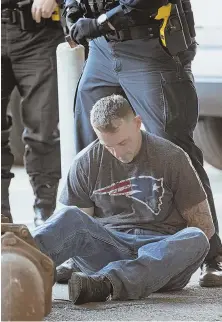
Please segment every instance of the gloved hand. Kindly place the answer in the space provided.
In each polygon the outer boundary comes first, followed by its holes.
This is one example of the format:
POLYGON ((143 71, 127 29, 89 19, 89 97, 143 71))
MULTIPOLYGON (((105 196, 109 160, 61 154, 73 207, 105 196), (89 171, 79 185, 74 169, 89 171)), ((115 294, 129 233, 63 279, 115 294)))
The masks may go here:
POLYGON ((74 41, 79 44, 86 45, 87 43, 87 39, 93 39, 102 36, 102 30, 100 29, 96 19, 84 18, 80 18, 76 23, 71 26, 70 31, 70 35, 73 41, 74 41))
POLYGON ((83 15, 82 11, 81 11, 79 6, 75 5, 70 8, 66 8, 65 19, 66 17, 66 24, 69 30, 70 30, 70 29, 74 23, 76 23, 77 20, 83 17, 83 15))

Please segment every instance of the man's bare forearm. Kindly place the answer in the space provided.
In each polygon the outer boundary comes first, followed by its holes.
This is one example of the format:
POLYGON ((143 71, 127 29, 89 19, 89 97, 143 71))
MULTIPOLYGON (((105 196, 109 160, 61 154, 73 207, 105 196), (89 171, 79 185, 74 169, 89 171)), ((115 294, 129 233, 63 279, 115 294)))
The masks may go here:
POLYGON ((186 220, 189 227, 195 227, 199 228, 205 233, 209 240, 212 237, 215 232, 215 230, 212 218, 211 213, 208 202, 206 199, 198 204, 187 210, 183 212, 183 218, 186 220))

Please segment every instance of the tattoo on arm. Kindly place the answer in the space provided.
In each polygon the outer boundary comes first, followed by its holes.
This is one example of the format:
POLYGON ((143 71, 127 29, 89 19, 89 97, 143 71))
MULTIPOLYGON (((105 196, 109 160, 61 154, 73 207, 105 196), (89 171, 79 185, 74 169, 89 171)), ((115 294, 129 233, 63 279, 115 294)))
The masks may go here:
POLYGON ((207 199, 205 199, 205 200, 196 205, 189 209, 185 210, 183 214, 182 215, 183 217, 187 222, 188 227, 196 227, 200 229, 205 233, 209 240, 212 237, 215 232, 215 230, 212 218, 211 213, 207 199))

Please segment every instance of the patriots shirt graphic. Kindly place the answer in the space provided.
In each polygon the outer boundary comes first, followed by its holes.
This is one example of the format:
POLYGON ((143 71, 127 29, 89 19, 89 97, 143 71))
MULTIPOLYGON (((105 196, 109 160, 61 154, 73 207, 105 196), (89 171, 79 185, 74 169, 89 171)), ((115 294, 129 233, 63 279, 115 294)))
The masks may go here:
POLYGON ((120 196, 125 196, 126 198, 130 198, 146 206, 154 215, 158 215, 160 213, 162 206, 162 200, 164 195, 163 178, 157 179, 151 176, 139 176, 137 177, 132 177, 112 184, 103 188, 94 191, 93 194, 101 195, 120 196))

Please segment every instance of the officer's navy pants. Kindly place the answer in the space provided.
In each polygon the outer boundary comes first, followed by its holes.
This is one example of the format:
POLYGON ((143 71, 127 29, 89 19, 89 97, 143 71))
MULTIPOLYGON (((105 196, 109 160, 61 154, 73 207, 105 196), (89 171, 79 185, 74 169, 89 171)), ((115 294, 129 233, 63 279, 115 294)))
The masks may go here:
POLYGON ((1 113, 1 131, 2 140, 1 145, 2 167, 1 166, 3 178, 11 177, 10 171, 14 160, 9 144, 10 122, 7 116, 7 108, 10 96, 16 85, 22 98, 21 105, 21 114, 24 127, 23 140, 26 146, 25 161, 27 173, 32 176, 47 176, 59 179, 61 175, 60 154, 60 145, 58 125, 59 119, 57 84, 56 51, 58 44, 62 42, 64 38, 62 27, 58 23, 31 31, 22 31, 18 24, 2 23, 2 31, 1 35, 2 43, 1 59, 2 65, 1 78, 2 82, 1 113))

